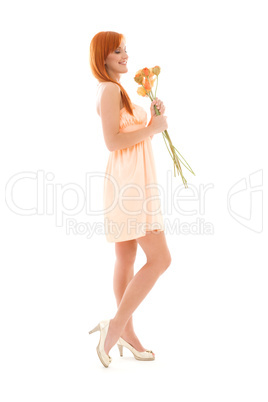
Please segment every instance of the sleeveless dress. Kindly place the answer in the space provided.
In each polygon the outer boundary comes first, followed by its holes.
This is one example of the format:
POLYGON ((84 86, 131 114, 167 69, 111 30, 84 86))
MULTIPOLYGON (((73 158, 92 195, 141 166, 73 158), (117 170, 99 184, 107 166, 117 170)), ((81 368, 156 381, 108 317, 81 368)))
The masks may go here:
MULTIPOLYGON (((150 136, 144 140, 132 146, 110 152, 105 172, 103 192, 104 221, 105 233, 108 242, 120 242, 139 238, 145 236, 147 231, 155 230, 160 231, 164 231, 163 215, 161 210, 160 195, 156 172, 155 163, 150 136)), ((147 126, 147 112, 140 106, 132 103, 134 117, 129 114, 124 107, 120 112, 120 119, 119 132, 123 133, 137 130, 147 126)))

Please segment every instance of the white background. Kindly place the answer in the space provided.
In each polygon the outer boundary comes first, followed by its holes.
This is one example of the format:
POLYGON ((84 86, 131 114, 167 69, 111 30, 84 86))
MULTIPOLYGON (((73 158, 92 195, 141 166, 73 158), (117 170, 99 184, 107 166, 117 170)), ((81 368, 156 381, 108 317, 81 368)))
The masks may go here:
MULTIPOLYGON (((267 124, 267 12, 264 1, 134 1, 26 1, 10 1, 1 6, 1 184, 1 335, 1 400, 6 402, 22 400, 38 401, 127 401, 160 399, 184 402, 267 401, 267 338, 267 220, 266 212, 267 124), (63 225, 56 224, 63 207, 73 209, 78 201, 74 191, 62 193, 73 185, 86 192, 85 176, 105 171, 109 152, 105 146, 99 117, 95 109, 97 83, 89 68, 89 43, 96 32, 110 30, 125 34, 129 58, 127 74, 121 80, 132 101, 144 107, 149 115, 150 101, 137 95, 133 76, 139 68, 161 65, 157 95, 165 103, 171 139, 195 171, 196 177, 183 168, 190 187, 180 193, 190 198, 168 212, 163 207, 164 219, 188 225, 189 234, 179 231, 165 233, 173 263, 134 313, 135 330, 142 344, 156 353, 155 362, 138 362, 126 348, 122 359, 116 346, 111 350, 112 362, 108 369, 103 367, 97 356, 98 332, 89 337, 88 333, 100 320, 112 318, 116 311, 112 282, 115 257, 114 244, 107 242, 104 233, 81 234, 67 233, 66 219, 100 225, 103 216, 85 212, 63 215, 63 225), (14 211, 14 204, 23 209, 37 207, 37 171, 39 175, 39 214, 27 215, 14 211), (13 175, 34 177, 17 181, 11 194, 10 183, 13 175), (201 221, 213 228, 209 235, 197 224, 201 221), (209 186, 203 199, 200 192, 203 186, 209 186), (194 211, 188 216, 181 211, 194 211), (235 185, 232 195, 229 191, 235 185)), ((171 160, 160 133, 152 141, 159 183, 172 198, 182 179, 173 176, 171 160)), ((99 210, 102 202, 102 181, 92 180, 86 198, 90 211, 99 210)), ((135 272, 146 262, 144 252, 138 248, 135 272)))

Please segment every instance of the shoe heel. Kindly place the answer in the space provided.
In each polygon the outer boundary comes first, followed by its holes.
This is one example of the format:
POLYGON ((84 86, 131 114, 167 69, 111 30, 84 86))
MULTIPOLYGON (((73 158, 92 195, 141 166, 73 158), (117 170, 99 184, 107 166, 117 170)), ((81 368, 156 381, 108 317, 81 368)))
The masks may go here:
POLYGON ((90 331, 89 330, 89 334, 91 334, 99 330, 100 330, 100 324, 97 325, 97 326, 90 331))
POLYGON ((123 357, 123 345, 118 345, 120 344, 117 345, 120 353, 120 356, 123 357))

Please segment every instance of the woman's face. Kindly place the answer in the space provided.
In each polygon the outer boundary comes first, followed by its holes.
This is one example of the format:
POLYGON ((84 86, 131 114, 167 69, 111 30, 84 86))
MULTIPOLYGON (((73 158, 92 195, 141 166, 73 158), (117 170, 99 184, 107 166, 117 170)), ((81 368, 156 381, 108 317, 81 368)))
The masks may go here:
POLYGON ((127 64, 128 56, 126 50, 126 45, 124 40, 122 40, 118 48, 116 49, 108 55, 105 61, 106 68, 107 72, 112 79, 114 79, 119 80, 120 76, 120 74, 126 73, 128 71, 127 64))

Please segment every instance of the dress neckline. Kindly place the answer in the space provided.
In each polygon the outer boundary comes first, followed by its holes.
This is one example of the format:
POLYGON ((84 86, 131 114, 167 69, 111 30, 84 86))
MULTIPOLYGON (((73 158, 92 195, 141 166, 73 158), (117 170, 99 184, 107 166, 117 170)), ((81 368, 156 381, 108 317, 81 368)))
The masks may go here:
MULTIPOLYGON (((135 107, 138 106, 139 108, 139 105, 137 105, 132 102, 133 109, 137 108, 135 107)), ((125 109, 126 109, 125 105, 124 107, 120 109, 120 112, 125 109)))

